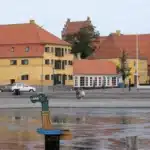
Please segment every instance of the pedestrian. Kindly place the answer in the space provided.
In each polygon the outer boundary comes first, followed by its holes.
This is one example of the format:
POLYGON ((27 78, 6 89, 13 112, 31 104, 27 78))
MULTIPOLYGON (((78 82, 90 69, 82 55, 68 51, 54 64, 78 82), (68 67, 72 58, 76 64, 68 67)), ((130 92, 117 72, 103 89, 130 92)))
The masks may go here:
POLYGON ((76 98, 79 99, 80 99, 80 90, 81 89, 77 88, 76 93, 76 98))
POLYGON ((129 79, 129 91, 131 91, 131 79, 129 79))
POLYGON ((85 97, 85 93, 83 89, 81 89, 80 92, 80 99, 83 99, 85 97))

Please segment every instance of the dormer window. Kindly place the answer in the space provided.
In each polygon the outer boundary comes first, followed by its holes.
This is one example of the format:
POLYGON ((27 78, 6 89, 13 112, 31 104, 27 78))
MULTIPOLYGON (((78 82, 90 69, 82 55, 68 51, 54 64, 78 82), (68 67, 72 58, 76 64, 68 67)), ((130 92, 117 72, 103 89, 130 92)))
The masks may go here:
POLYGON ((45 47, 45 52, 49 52, 49 50, 50 52, 49 47, 45 47))
POLYGON ((29 49, 31 48, 27 47, 25 48, 25 52, 29 52, 29 49))
POLYGON ((11 50, 11 52, 14 52, 14 47, 12 47, 11 50))

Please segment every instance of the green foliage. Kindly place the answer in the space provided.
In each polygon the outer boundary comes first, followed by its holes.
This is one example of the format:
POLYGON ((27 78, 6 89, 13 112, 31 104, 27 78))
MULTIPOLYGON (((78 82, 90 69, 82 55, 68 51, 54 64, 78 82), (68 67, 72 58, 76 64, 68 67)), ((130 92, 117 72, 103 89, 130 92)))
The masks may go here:
POLYGON ((125 82, 125 79, 129 76, 131 75, 131 68, 128 66, 127 61, 127 57, 128 57, 126 52, 124 51, 126 50, 123 50, 119 59, 120 63, 118 67, 117 65, 117 69, 118 73, 120 73, 124 82, 125 82))
POLYGON ((80 31, 72 35, 67 35, 65 40, 72 44, 72 53, 76 56, 79 52, 81 56, 82 59, 86 58, 92 54, 94 49, 93 44, 93 40, 94 40, 99 36, 99 32, 95 31, 95 27, 91 25, 80 29, 80 31))

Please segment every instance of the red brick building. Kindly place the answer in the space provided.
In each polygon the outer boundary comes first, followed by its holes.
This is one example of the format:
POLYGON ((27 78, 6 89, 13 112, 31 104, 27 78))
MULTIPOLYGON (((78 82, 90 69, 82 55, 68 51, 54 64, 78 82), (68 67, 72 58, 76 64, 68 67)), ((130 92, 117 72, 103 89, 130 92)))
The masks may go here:
POLYGON ((86 27, 92 24, 90 18, 91 17, 87 17, 87 19, 83 21, 72 21, 69 19, 67 19, 67 20, 62 31, 61 36, 62 34, 62 39, 66 40, 65 39, 66 34, 67 35, 71 35, 80 31, 81 28, 86 27))

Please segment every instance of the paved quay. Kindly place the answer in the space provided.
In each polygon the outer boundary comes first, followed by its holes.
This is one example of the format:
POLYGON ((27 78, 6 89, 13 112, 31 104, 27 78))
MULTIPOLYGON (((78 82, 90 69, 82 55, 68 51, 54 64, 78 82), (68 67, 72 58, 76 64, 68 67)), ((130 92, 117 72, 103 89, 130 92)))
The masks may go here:
MULTIPOLYGON (((100 100, 107 99, 121 99, 119 100, 124 99, 150 99, 150 93, 94 93, 90 92, 92 93, 86 93, 85 99, 87 100, 88 99, 102 99, 100 100)), ((67 99, 76 99, 76 94, 74 93, 46 93, 46 95, 47 95, 49 99, 62 99, 60 100, 67 99)), ((3 92, 5 93, 0 93, 0 97, 1 99, 4 98, 11 98, 9 99, 13 98, 15 99, 28 98, 29 100, 30 96, 37 94, 35 93, 21 93, 21 95, 17 96, 11 94, 13 93, 10 93, 6 92, 8 93, 3 92)))
MULTIPOLYGON (((82 99, 84 100, 75 100, 77 99, 67 100, 53 99, 49 101, 49 107, 58 107, 56 108, 62 107, 66 108, 75 107, 82 108, 86 107, 95 108, 150 108, 150 100, 145 101, 145 100, 128 99, 118 100, 111 99, 105 100, 97 100, 93 99, 89 100, 82 99)), ((26 98, 18 99, 1 99, 0 97, 0 106, 1 110, 3 108, 17 109, 26 108, 40 108, 41 106, 41 104, 40 103, 36 103, 34 104, 30 102, 30 99, 24 99, 26 98)))

